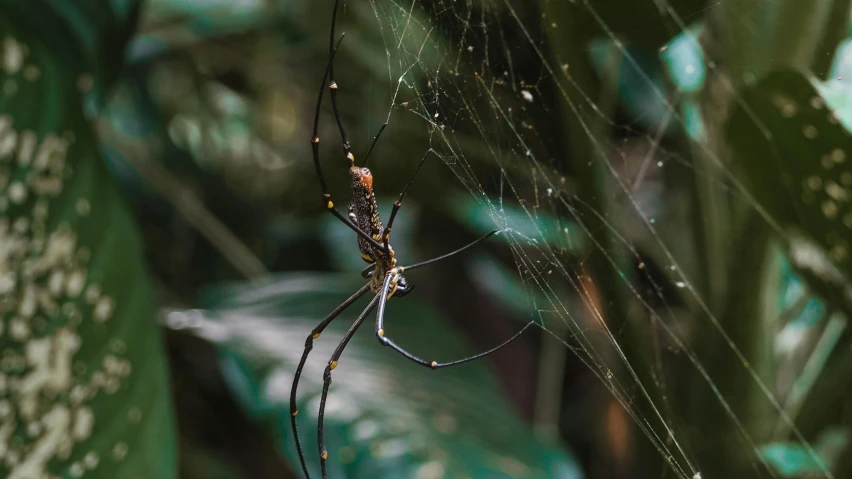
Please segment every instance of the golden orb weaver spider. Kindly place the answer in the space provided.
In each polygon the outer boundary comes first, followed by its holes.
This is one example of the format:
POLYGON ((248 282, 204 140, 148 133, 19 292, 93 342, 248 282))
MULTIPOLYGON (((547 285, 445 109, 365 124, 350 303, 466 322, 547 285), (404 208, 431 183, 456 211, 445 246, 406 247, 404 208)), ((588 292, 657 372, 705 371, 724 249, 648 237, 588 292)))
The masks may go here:
POLYGON ((296 395, 300 377, 314 340, 319 338, 324 329, 347 308, 369 291, 376 294, 346 332, 329 360, 325 371, 317 425, 318 445, 323 479, 327 479, 326 463, 328 455, 323 438, 323 422, 326 400, 331 382, 331 372, 336 367, 346 345, 373 309, 377 307, 375 334, 380 344, 387 346, 417 364, 434 369, 458 365, 484 357, 506 346, 522 335, 532 323, 528 324, 503 343, 487 351, 465 358, 444 363, 423 360, 394 343, 384 332, 384 315, 386 303, 394 294, 401 297, 411 292, 414 286, 407 283, 403 273, 453 256, 499 232, 494 230, 461 248, 441 256, 409 266, 399 266, 389 241, 394 220, 408 189, 430 154, 438 155, 431 148, 426 152, 399 197, 394 203, 387 225, 383 228, 372 186, 373 177, 366 163, 387 123, 380 128, 365 157, 364 167, 356 166, 337 105, 338 84, 334 80, 333 59, 345 35, 334 43, 335 26, 339 0, 335 0, 330 32, 329 58, 318 96, 311 140, 313 158, 322 191, 323 207, 356 233, 361 256, 368 264, 361 274, 368 282, 336 308, 312 330, 306 340, 304 349, 291 386, 290 403, 291 424, 298 454, 305 477, 310 478, 298 434, 296 395), (352 196, 347 218, 337 211, 332 200, 320 165, 318 127, 322 100, 327 80, 334 114, 340 132, 351 181, 352 196))

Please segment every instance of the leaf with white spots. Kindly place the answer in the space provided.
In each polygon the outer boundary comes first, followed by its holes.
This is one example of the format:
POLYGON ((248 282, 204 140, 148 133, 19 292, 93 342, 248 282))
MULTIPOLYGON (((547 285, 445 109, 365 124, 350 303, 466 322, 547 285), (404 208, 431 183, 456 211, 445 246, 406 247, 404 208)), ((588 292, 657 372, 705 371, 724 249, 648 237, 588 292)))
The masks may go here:
POLYGON ((4 2, 0 9, 0 313, 0 478, 31 479, 54 477, 171 478, 176 476, 174 434, 163 348, 154 319, 156 312, 135 228, 106 167, 88 118, 103 88, 109 84, 127 36, 131 33, 136 3, 86 0, 66 5, 54 12, 49 3, 4 2))
POLYGON ((852 137, 817 89, 817 82, 793 70, 781 70, 768 75, 755 85, 742 91, 742 102, 734 110, 727 124, 727 135, 736 161, 746 175, 750 191, 757 201, 784 230, 790 245, 790 255, 796 265, 818 283, 814 287, 849 306, 850 301, 844 288, 852 276, 852 137))

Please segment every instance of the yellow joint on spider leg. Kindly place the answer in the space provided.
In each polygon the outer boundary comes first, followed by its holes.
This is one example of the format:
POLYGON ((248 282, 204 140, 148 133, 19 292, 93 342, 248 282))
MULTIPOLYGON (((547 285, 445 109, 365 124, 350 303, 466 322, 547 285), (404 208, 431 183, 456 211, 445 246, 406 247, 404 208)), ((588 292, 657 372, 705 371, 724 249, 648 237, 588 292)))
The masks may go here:
POLYGON ((379 329, 378 332, 379 336, 384 337, 384 331, 383 329, 379 329))
POLYGON ((331 370, 335 369, 337 367, 338 363, 338 361, 332 361, 329 366, 331 370))
POLYGON ((313 137, 312 141, 313 143, 317 143, 317 145, 320 141, 320 138, 318 136, 314 136, 316 137, 313 137))
POLYGON ((326 205, 328 209, 332 209, 334 208, 334 204, 333 202, 329 200, 326 205))
POLYGON ((354 155, 350 152, 347 156, 347 159, 353 162, 355 161, 355 159, 354 155))
POLYGON ((312 339, 318 339, 320 337, 321 333, 317 332, 319 333, 315 333, 312 335, 312 339))
POLYGON ((299 411, 297 410, 296 410, 292 412, 292 416, 294 417, 298 415, 299 411))
POLYGON ((331 81, 329 85, 329 88, 334 90, 335 89, 339 88, 338 87, 337 83, 335 81, 331 81))
POLYGON ((328 453, 327 452, 323 452, 323 454, 321 456, 322 460, 327 460, 328 456, 328 453))
POLYGON ((438 363, 436 361, 432 361, 430 366, 431 366, 432 369, 435 369, 437 367, 438 363))

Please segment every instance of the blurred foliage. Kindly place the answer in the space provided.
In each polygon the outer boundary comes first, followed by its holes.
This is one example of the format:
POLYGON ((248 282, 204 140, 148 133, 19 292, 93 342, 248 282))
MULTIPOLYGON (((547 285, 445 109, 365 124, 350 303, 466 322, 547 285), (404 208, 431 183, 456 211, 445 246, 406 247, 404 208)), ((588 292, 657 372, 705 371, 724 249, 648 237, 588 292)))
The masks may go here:
MULTIPOLYGON (((582 478, 574 458, 533 438, 504 398, 496 380, 483 362, 447 369, 443 375, 401 359, 392 350, 382 348, 370 333, 355 336, 334 374, 325 420, 327 446, 330 452, 329 474, 335 477, 409 477, 582 478)), ((166 321, 174 329, 188 328, 219 345, 223 352, 221 361, 224 375, 245 410, 259 421, 268 424, 281 447, 294 464, 299 464, 290 430, 289 407, 290 384, 306 338, 320 316, 327 314, 329 306, 343 300, 361 285, 364 280, 344 279, 338 275, 298 273, 270 279, 268 283, 219 287, 207 292, 209 311, 170 312, 166 321)), ((443 318, 426 304, 415 299, 388 305, 388 335, 401 345, 415 349, 418 354, 444 361, 462 357, 473 353, 443 318)), ((319 475, 319 459, 315 451, 317 414, 324 365, 329 354, 366 300, 361 301, 324 332, 321 341, 317 341, 299 385, 300 434, 312 474, 319 475)))

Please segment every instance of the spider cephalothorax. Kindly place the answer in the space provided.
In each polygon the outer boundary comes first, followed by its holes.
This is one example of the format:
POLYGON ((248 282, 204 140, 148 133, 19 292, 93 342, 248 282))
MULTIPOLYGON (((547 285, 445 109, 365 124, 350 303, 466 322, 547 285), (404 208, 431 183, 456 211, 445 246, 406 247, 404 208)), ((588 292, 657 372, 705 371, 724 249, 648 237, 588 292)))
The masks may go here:
POLYGON ((322 478, 327 478, 326 462, 328 458, 323 435, 323 417, 332 374, 348 342, 373 309, 377 309, 375 334, 379 342, 419 365, 435 369, 456 365, 477 359, 498 350, 517 338, 529 327, 530 323, 502 344, 486 352, 451 362, 426 361, 410 353, 389 338, 384 328, 386 302, 393 296, 401 297, 411 292, 414 287, 408 283, 402 273, 455 255, 497 233, 493 231, 461 248, 441 256, 405 267, 398 265, 394 251, 390 244, 390 235, 394 220, 408 189, 412 184, 417 174, 430 154, 438 155, 431 149, 426 152, 393 207, 386 226, 382 225, 373 188, 373 175, 366 166, 369 155, 386 125, 381 127, 365 157, 364 166, 357 167, 338 111, 336 95, 339 87, 333 78, 333 58, 343 37, 334 45, 334 28, 339 0, 335 0, 331 28, 331 41, 328 66, 318 96, 311 140, 314 163, 322 192, 323 207, 356 233, 361 256, 368 265, 361 274, 370 280, 334 310, 313 329, 306 339, 305 348, 294 376, 290 397, 291 421, 296 447, 305 476, 310 478, 298 434, 296 394, 300 376, 314 342, 336 317, 370 290, 375 295, 346 333, 329 360, 326 367, 318 417, 318 449, 321 460, 322 478), (350 173, 352 196, 347 217, 339 213, 335 207, 325 181, 320 162, 318 128, 321 105, 327 80, 333 108, 343 143, 343 151, 350 173))

